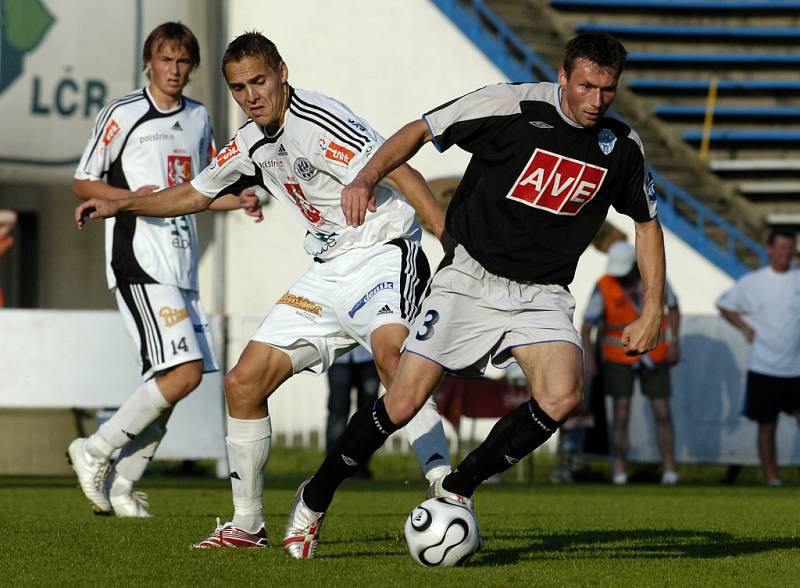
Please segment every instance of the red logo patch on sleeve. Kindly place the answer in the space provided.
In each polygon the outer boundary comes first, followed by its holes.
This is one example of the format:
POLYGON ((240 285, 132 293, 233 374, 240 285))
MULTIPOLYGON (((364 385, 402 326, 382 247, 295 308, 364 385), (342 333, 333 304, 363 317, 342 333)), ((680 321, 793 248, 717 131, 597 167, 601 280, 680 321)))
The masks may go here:
POLYGON ((333 141, 330 141, 327 146, 327 150, 325 152, 325 157, 333 162, 347 166, 355 155, 354 152, 340 145, 333 141))
POLYGON ((607 169, 569 158, 537 148, 533 154, 513 187, 506 197, 524 204, 556 214, 574 216, 597 194, 607 173, 607 169))
POLYGON ((217 166, 222 167, 233 158, 237 157, 240 153, 236 144, 235 141, 231 141, 217 154, 216 159, 217 166))

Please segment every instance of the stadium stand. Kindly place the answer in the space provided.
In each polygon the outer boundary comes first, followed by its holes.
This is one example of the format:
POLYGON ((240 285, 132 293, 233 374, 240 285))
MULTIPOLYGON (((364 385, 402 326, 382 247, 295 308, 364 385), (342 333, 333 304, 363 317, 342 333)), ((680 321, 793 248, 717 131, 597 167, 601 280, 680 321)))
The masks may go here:
POLYGON ((800 60, 800 0, 524 0, 538 25, 522 23, 520 9, 512 9, 512 0, 489 0, 489 4, 533 47, 556 65, 557 52, 549 48, 558 44, 541 38, 556 35, 564 41, 577 31, 605 31, 623 40, 630 53, 627 71, 615 106, 641 133, 650 159, 664 176, 759 241, 766 228, 778 219, 785 223, 800 214, 800 167, 793 163, 800 158, 800 86, 796 73, 800 60), (713 82, 716 93, 707 159, 700 157, 707 100, 713 82))

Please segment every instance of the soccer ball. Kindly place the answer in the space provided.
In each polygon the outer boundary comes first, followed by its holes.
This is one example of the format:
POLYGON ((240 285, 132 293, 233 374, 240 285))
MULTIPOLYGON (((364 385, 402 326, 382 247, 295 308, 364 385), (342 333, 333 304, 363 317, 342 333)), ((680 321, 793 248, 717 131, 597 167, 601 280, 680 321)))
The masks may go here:
POLYGON ((415 508, 405 522, 405 538, 410 553, 413 559, 424 566, 436 566, 451 567, 464 563, 480 548, 481 542, 478 522, 473 512, 452 498, 437 497, 428 499, 415 508))

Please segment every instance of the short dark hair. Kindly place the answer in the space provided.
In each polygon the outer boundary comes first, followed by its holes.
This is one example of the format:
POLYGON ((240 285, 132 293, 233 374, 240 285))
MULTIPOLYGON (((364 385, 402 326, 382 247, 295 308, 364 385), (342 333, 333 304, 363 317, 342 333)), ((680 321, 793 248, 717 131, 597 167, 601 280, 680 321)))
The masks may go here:
POLYGON ((241 61, 244 57, 257 57, 262 59, 272 69, 277 72, 283 60, 275 44, 258 31, 250 31, 237 36, 234 40, 230 42, 223 56, 222 63, 222 72, 227 81, 225 69, 228 63, 241 61))
POLYGON ((190 29, 185 25, 179 22, 165 22, 152 30, 145 41, 143 49, 143 68, 150 62, 155 52, 165 43, 173 43, 184 48, 188 51, 192 66, 192 70, 196 69, 200 63, 200 51, 198 41, 190 29))
POLYGON ((618 75, 623 71, 627 55, 627 50, 620 42, 606 33, 596 32, 583 32, 574 37, 567 43, 564 54, 563 67, 568 76, 572 71, 576 60, 583 58, 599 66, 614 69, 618 75))
POLYGON ((768 245, 773 245, 777 237, 784 237, 793 240, 797 240, 797 232, 789 228, 777 227, 772 229, 771 229, 768 235, 767 242, 768 245))

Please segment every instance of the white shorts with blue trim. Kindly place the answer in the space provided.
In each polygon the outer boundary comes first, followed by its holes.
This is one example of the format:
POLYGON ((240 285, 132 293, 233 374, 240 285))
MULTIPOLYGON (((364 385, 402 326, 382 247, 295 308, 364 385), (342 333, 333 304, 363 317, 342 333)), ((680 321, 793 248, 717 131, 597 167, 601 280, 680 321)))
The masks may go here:
POLYGON ((325 262, 315 261, 276 303, 265 318, 251 339, 277 348, 289 354, 295 374, 304 370, 319 373, 326 371, 336 358, 360 344, 371 351, 370 337, 373 331, 386 324, 400 324, 408 329, 416 315, 430 276, 428 261, 419 243, 403 239, 397 239, 384 244, 349 251, 325 262))
POLYGON ((405 350, 425 357, 441 365, 449 372, 467 375, 482 374, 490 360, 497 367, 505 367, 512 361, 511 348, 544 342, 567 341, 581 348, 581 338, 573 324, 575 301, 567 289, 559 285, 542 285, 522 283, 494 275, 486 270, 459 245, 456 249, 451 263, 440 267, 433 277, 430 290, 406 341, 405 350))

